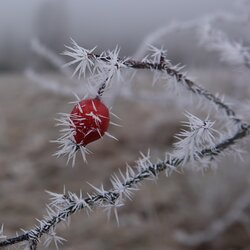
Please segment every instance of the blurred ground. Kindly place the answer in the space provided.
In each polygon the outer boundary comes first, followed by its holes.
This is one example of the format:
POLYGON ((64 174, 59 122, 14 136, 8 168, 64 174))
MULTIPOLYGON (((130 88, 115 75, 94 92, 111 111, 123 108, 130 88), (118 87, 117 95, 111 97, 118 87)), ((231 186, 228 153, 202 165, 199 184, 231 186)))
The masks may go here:
MULTIPOLYGON (((110 132, 118 138, 119 142, 106 138, 91 145, 92 154, 88 158, 88 165, 84 164, 79 157, 75 167, 66 166, 64 157, 57 159, 51 155, 56 151, 56 146, 49 141, 58 138, 58 132, 54 119, 57 112, 70 112, 71 106, 67 104, 70 100, 43 91, 21 75, 10 74, 0 76, 0 206, 0 224, 5 224, 5 234, 11 236, 21 228, 30 229, 36 222, 35 218, 41 218, 46 209, 45 205, 48 200, 48 196, 44 191, 62 192, 64 186, 71 191, 77 192, 81 189, 84 193, 91 192, 91 188, 86 183, 87 181, 97 186, 102 183, 108 188, 110 174, 119 169, 125 169, 125 162, 132 163, 139 157, 139 151, 146 152, 150 147, 154 158, 163 157, 165 151, 173 141, 172 137, 179 129, 179 116, 173 106, 159 107, 145 102, 140 104, 120 99, 113 106, 113 110, 121 119, 122 128, 111 128, 110 132)), ((60 249, 113 250, 129 250, 170 249, 178 250, 191 249, 250 249, 249 231, 240 223, 235 223, 213 241, 195 248, 189 248, 177 242, 175 238, 175 231, 180 228, 192 232, 205 228, 213 220, 223 215, 246 187, 249 176, 249 162, 240 163, 228 158, 220 163, 220 167, 216 173, 210 171, 204 175, 197 173, 174 174, 167 179, 162 173, 157 183, 145 181, 140 190, 135 193, 133 201, 127 201, 124 207, 119 210, 120 227, 117 227, 114 217, 108 222, 106 214, 102 211, 95 211, 89 216, 83 212, 73 216, 69 228, 59 225, 58 233, 68 240, 60 249)), ((219 71, 214 73, 197 70, 196 75, 201 75, 206 82, 216 79, 222 83, 233 79, 227 74, 219 71)), ((231 83, 227 83, 226 93, 233 94, 231 83)), ((41 244, 38 249, 45 249, 41 244)), ((56 249, 53 245, 49 249, 56 249)), ((219 88, 217 82, 215 88, 219 88)))

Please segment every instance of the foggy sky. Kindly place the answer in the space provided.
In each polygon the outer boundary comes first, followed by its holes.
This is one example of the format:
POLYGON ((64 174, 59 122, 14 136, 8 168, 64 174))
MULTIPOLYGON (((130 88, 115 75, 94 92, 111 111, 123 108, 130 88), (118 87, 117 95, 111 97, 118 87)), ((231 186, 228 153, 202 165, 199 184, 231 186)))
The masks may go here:
POLYGON ((0 0, 0 63, 8 58, 9 53, 19 53, 19 57, 26 55, 32 38, 37 36, 50 46, 54 42, 54 48, 60 51, 65 43, 69 43, 70 37, 79 42, 82 46, 89 47, 99 46, 100 50, 107 49, 112 49, 118 44, 127 55, 132 55, 145 36, 156 29, 173 21, 193 19, 218 10, 233 10, 236 0, 129 0, 0 0), (40 10, 49 3, 53 8, 49 7, 47 12, 40 10), (19 44, 21 49, 15 49, 19 44))
POLYGON ((62 3, 66 3, 67 13, 67 17, 69 25, 69 36, 73 37, 86 36, 86 43, 91 43, 99 45, 103 44, 110 44, 112 47, 118 43, 126 43, 131 40, 139 42, 147 33, 172 20, 185 20, 197 17, 213 11, 221 9, 224 10, 231 9, 235 0, 144 0, 0 0, 0 37, 5 31, 16 33, 23 37, 31 35, 34 29, 33 25, 39 8, 46 1, 62 3))

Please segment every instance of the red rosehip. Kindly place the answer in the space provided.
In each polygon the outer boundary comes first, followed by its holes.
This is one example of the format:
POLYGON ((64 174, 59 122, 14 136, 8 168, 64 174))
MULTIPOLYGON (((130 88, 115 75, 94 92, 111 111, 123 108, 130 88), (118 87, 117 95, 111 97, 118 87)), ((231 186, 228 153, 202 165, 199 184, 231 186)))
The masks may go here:
POLYGON ((85 146, 90 143, 102 137, 108 129, 110 120, 108 108, 103 104, 99 98, 93 99, 86 99, 81 101, 75 105, 71 113, 70 118, 72 122, 73 134, 74 139, 76 144, 80 146, 85 146))

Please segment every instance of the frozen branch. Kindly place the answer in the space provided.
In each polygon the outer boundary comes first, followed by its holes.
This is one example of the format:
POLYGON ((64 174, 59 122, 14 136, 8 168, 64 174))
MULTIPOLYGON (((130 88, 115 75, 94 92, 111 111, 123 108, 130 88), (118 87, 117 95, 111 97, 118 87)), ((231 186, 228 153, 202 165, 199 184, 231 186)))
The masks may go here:
MULTIPOLYGON (((70 50, 63 53, 74 59, 66 64, 69 65, 76 64, 76 68, 75 73, 79 72, 79 77, 86 74, 87 70, 90 74, 90 86, 93 78, 94 87, 98 90, 96 94, 96 98, 100 98, 104 91, 110 84, 111 78, 118 76, 119 79, 121 74, 121 69, 131 68, 132 69, 147 69, 154 72, 160 72, 162 75, 162 79, 167 82, 172 82, 172 85, 176 88, 184 89, 203 99, 207 100, 217 108, 223 111, 228 118, 233 121, 235 126, 240 126, 243 124, 239 118, 237 118, 235 113, 229 106, 224 103, 217 97, 213 95, 189 79, 185 74, 181 72, 182 67, 174 66, 167 60, 165 51, 152 46, 151 47, 152 54, 142 61, 137 61, 127 58, 122 59, 118 57, 119 50, 117 48, 113 51, 105 52, 99 55, 94 53, 94 49, 88 50, 81 47, 75 42, 73 40, 73 47, 67 47, 70 50)), ((85 155, 86 147, 78 144, 74 142, 74 125, 72 128, 72 122, 70 116, 66 115, 70 119, 61 119, 66 127, 61 130, 63 134, 58 140, 54 140, 59 144, 59 150, 56 154, 57 156, 64 155, 68 155, 68 160, 71 158, 74 164, 76 153, 81 149, 82 154, 86 160, 85 155)), ((199 156, 197 155, 190 156, 206 146, 201 138, 198 142, 196 135, 194 136, 196 133, 200 134, 206 138, 208 138, 209 133, 212 123, 206 121, 204 124, 201 120, 200 123, 202 131, 193 131, 189 137, 187 132, 181 135, 187 138, 175 145, 179 148, 175 152, 186 159, 190 157, 193 158, 199 156), (203 147, 201 147, 201 141, 204 143, 203 147), (207 134, 203 132, 209 132, 207 134), (189 148, 191 150, 185 150, 189 148)), ((198 121, 195 117, 190 115, 189 118, 198 121)), ((192 131, 195 126, 191 126, 192 131)))
MULTIPOLYGON (((120 70, 124 68, 141 69, 147 69, 153 71, 158 71, 164 73, 162 79, 168 80, 170 79, 174 81, 176 85, 179 84, 188 90, 192 93, 202 97, 208 100, 213 103, 217 107, 225 112, 227 116, 236 120, 235 113, 229 106, 224 103, 217 97, 212 94, 208 91, 204 89, 186 76, 185 74, 181 72, 182 67, 170 65, 172 64, 168 61, 161 61, 157 62, 154 60, 151 61, 149 60, 138 61, 127 58, 122 59, 118 57, 116 50, 113 52, 109 52, 107 56, 105 53, 100 55, 93 53, 93 50, 87 50, 81 47, 74 42, 72 50, 74 52, 65 52, 66 55, 71 56, 74 60, 66 65, 70 65, 76 63, 77 65, 75 72, 79 71, 79 75, 84 74, 86 70, 93 72, 98 69, 102 69, 103 63, 107 63, 106 70, 108 71, 98 71, 98 75, 102 75, 105 80, 108 76, 109 80, 111 75, 117 74, 120 75, 120 70)), ((102 84, 100 88, 103 88, 102 84)))
POLYGON ((206 49, 210 51, 214 51, 219 53, 221 61, 234 66, 245 66, 249 71, 250 67, 250 49, 246 47, 244 47, 241 43, 237 42, 231 42, 227 36, 226 34, 219 30, 212 28, 212 26, 208 23, 206 23, 199 28, 198 36, 201 45, 205 46, 206 49))
POLYGON ((177 22, 173 22, 168 25, 164 26, 149 34, 142 42, 140 46, 137 50, 134 56, 136 58, 140 58, 144 57, 147 52, 148 48, 148 44, 152 44, 154 45, 159 44, 163 44, 164 40, 167 36, 173 32, 179 32, 192 29, 196 29, 198 28, 205 23, 208 24, 219 22, 233 22, 242 23, 247 22, 248 18, 248 13, 242 13, 237 15, 222 11, 211 14, 210 14, 201 18, 195 19, 189 21, 181 22, 175 21, 177 22))
MULTIPOLYGON (((70 192, 60 194, 49 192, 52 201, 47 207, 47 215, 42 218, 35 227, 15 237, 7 238, 3 235, 3 226, 0 230, 0 247, 7 247, 22 242, 26 243, 26 247, 31 250, 35 250, 40 240, 44 235, 44 245, 49 246, 53 241, 57 248, 65 240, 56 234, 56 226, 62 222, 66 222, 69 217, 79 211, 89 212, 96 207, 101 207, 109 213, 113 211, 118 222, 117 209, 124 204, 125 199, 130 199, 140 184, 145 180, 156 179, 161 172, 165 172, 166 176, 170 176, 173 172, 183 168, 183 164, 191 162, 201 165, 205 162, 215 162, 217 157, 231 150, 237 142, 249 135, 250 125, 239 118, 233 109, 219 98, 207 91, 192 80, 184 73, 179 65, 172 65, 166 56, 166 52, 151 45, 151 55, 141 60, 134 60, 130 58, 119 58, 119 48, 99 54, 95 54, 95 49, 84 49, 72 40, 73 46, 63 53, 73 59, 66 66, 76 65, 73 75, 78 73, 78 77, 89 75, 88 85, 95 90, 95 98, 99 100, 103 94, 111 85, 111 80, 115 79, 122 80, 122 71, 128 69, 138 70, 143 69, 152 71, 158 79, 165 81, 167 85, 171 83, 176 89, 182 89, 211 104, 231 122, 232 126, 228 129, 230 133, 222 135, 213 128, 214 122, 207 119, 203 120, 187 112, 188 121, 184 124, 189 128, 178 134, 179 141, 175 143, 173 151, 166 154, 166 158, 155 163, 150 160, 150 155, 142 155, 134 167, 127 166, 125 173, 114 174, 110 179, 112 186, 110 190, 105 190, 102 184, 100 188, 92 186, 94 190, 92 194, 77 194, 70 192)), ((191 241, 190 245, 200 244, 199 242, 210 240, 221 232, 236 218, 242 218, 242 214, 236 211, 244 210, 245 199, 242 198, 228 214, 218 222, 214 223, 206 232, 202 232, 192 239, 184 233, 179 233, 178 239, 186 242, 191 241)), ((64 95, 68 95, 72 88, 62 87, 56 82, 48 82, 48 85, 44 84, 47 80, 41 79, 34 71, 28 71, 27 75, 45 88, 64 95)), ((176 24, 161 30, 149 39, 151 44, 169 32, 181 28, 199 27, 196 20, 181 25, 176 24)), ((38 43, 33 45, 39 54, 49 59, 57 67, 61 62, 38 43)), ((62 140, 68 132, 72 137, 71 120, 67 120, 67 128, 63 131, 62 140)), ((73 153, 78 150, 78 146, 69 150, 69 158, 75 159, 73 153)), ((221 17, 230 19, 235 17, 221 14, 212 18, 214 20, 221 17)), ((224 39, 215 40, 214 48, 219 48, 218 44, 224 39)), ((70 145, 61 145, 64 153, 67 148, 70 145)), ((238 46, 232 48, 237 50, 238 46)))
POLYGON ((50 49, 43 44, 42 45, 41 41, 36 38, 33 38, 31 42, 31 49, 38 55, 45 59, 52 64, 52 65, 66 76, 69 77, 73 74, 72 73, 70 69, 65 67, 61 67, 65 64, 65 61, 50 49))
MULTIPOLYGON (((128 166, 125 174, 121 174, 120 178, 115 175, 110 179, 114 188, 110 190, 106 191, 103 187, 99 188, 95 188, 96 193, 89 195, 85 198, 83 198, 81 193, 79 197, 75 194, 70 192, 67 194, 52 194, 52 202, 49 207, 49 211, 48 215, 44 217, 36 227, 25 233, 16 237, 7 239, 0 242, 0 247, 9 246, 21 242, 26 241, 30 242, 30 249, 36 249, 36 246, 40 238, 45 234, 51 235, 51 230, 55 230, 56 225, 61 222, 67 220, 68 217, 81 210, 89 210, 94 207, 108 207, 115 210, 116 215, 116 209, 123 204, 124 197, 131 198, 133 191, 138 189, 138 184, 147 179, 155 179, 160 172, 164 171, 168 177, 173 171, 176 171, 180 167, 185 160, 186 164, 191 158, 177 158, 170 154, 166 154, 166 160, 153 164, 150 160, 150 155, 144 156, 138 160, 136 168, 132 168, 128 166)), ((250 126, 245 124, 241 126, 238 132, 231 137, 224 140, 219 143, 212 148, 206 148, 194 154, 198 156, 193 160, 200 160, 206 157, 214 158, 236 143, 240 139, 248 135, 250 126)))
POLYGON ((72 97, 72 94, 75 93, 81 93, 82 91, 82 89, 80 85, 78 86, 65 85, 65 84, 50 79, 43 76, 31 69, 27 69, 24 73, 26 77, 36 84, 44 90, 48 91, 55 94, 64 96, 68 97, 72 97))

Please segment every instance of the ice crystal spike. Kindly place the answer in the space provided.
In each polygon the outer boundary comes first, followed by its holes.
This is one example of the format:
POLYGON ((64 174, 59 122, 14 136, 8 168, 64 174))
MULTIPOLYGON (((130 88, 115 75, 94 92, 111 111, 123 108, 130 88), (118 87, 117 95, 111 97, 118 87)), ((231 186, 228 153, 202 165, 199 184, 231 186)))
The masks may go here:
POLYGON ((71 39, 72 45, 72 47, 68 46, 64 46, 69 50, 64 51, 63 54, 64 55, 71 57, 73 60, 65 64, 64 67, 67 67, 72 65, 75 64, 77 65, 73 74, 73 76, 77 74, 78 73, 79 80, 82 75, 85 77, 86 73, 86 71, 88 71, 92 72, 92 66, 94 65, 93 60, 92 62, 94 56, 93 53, 96 48, 96 47, 93 48, 89 50, 79 46, 73 39, 71 39))

